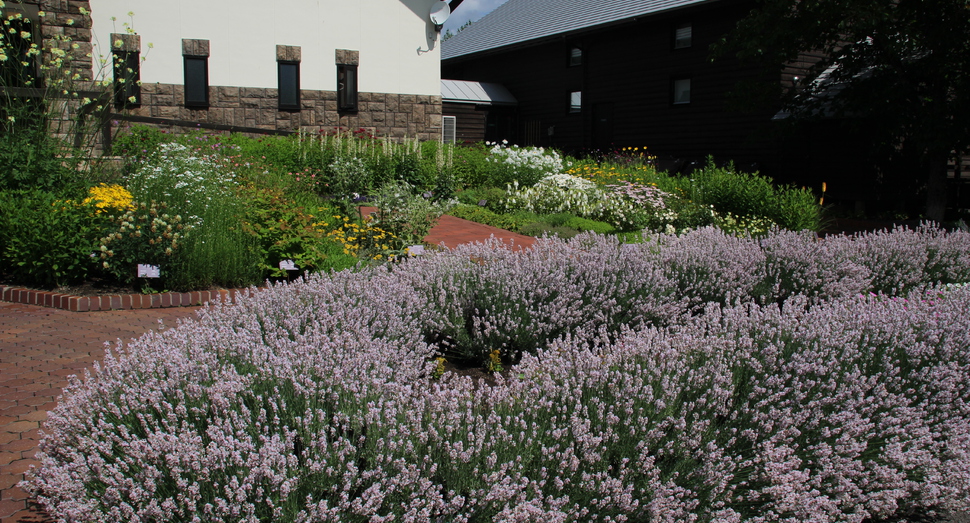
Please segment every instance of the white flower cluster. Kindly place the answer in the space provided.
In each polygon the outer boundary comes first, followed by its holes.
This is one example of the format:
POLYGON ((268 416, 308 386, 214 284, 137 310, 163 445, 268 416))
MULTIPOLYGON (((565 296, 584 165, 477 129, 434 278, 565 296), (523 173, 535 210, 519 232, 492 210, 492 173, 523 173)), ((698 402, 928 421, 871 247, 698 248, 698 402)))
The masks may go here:
POLYGON ((547 176, 540 180, 539 184, 557 187, 566 189, 583 190, 590 190, 596 187, 596 183, 584 179, 567 174, 561 173, 556 173, 547 176))
POLYGON ((500 142, 486 142, 486 146, 491 146, 489 151, 490 155, 486 158, 487 162, 502 164, 511 168, 516 172, 539 172, 546 175, 561 173, 564 169, 564 164, 560 155, 554 149, 547 150, 541 147, 520 147, 515 145, 509 146, 507 140, 500 142))
POLYGON ((215 196, 226 195, 237 183, 233 172, 221 166, 218 157, 201 154, 184 145, 177 143, 161 144, 157 161, 145 165, 130 176, 128 182, 130 189, 139 197, 165 201, 179 208, 188 209, 195 203, 206 205, 215 196))
POLYGON ((508 187, 508 197, 502 202, 506 211, 524 210, 540 214, 570 213, 580 217, 607 222, 622 230, 630 230, 649 224, 656 230, 665 230, 665 226, 670 224, 677 219, 677 214, 671 209, 646 205, 621 193, 602 189, 587 181, 564 174, 546 177, 533 187, 520 188, 517 182, 508 187))

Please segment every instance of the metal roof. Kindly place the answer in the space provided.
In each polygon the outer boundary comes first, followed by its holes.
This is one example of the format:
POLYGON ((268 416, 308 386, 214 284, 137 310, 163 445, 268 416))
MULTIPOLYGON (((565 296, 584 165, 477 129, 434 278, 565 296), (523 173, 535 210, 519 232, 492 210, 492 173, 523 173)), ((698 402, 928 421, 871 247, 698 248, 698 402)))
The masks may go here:
POLYGON ((624 0, 620 1, 588 0, 508 0, 508 1, 441 44, 441 56, 443 60, 530 41, 541 38, 585 29, 637 17, 712 1, 708 0, 624 0))
POLYGON ((442 100, 447 102, 470 103, 488 105, 516 105, 518 100, 501 84, 491 83, 441 79, 441 90, 442 100))

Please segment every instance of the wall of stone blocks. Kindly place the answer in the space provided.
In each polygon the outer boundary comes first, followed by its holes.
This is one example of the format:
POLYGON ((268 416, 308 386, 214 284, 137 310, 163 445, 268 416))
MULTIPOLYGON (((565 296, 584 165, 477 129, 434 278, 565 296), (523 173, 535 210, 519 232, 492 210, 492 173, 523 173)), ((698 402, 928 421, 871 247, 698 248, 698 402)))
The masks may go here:
POLYGON ((441 140, 442 97, 436 96, 360 92, 359 97, 359 110, 355 113, 338 113, 336 91, 301 90, 301 111, 279 111, 278 106, 278 94, 276 89, 216 86, 210 86, 210 105, 208 109, 185 108, 183 104, 184 96, 183 86, 176 84, 142 84, 142 105, 127 111, 130 115, 246 128, 287 131, 328 132, 340 129, 354 131, 361 129, 375 136, 389 136, 396 139, 415 138, 422 140, 441 140))

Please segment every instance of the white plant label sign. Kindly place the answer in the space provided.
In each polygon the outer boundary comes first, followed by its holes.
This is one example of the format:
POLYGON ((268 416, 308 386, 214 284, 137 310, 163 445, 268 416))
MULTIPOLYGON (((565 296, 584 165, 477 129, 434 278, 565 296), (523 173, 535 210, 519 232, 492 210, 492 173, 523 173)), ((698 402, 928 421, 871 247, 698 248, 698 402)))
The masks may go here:
POLYGON ((138 264, 137 267, 137 277, 142 278, 160 278, 160 267, 156 265, 138 264))
POLYGON ((279 263, 279 269, 289 271, 294 271, 299 270, 295 264, 294 260, 288 259, 286 260, 281 260, 279 263))

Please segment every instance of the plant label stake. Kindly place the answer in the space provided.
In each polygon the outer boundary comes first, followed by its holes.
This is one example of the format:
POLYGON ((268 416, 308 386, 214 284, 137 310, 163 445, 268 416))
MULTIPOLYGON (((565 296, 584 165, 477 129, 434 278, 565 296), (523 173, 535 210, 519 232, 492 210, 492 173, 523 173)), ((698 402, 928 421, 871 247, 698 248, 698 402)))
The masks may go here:
POLYGON ((137 277, 142 278, 160 278, 160 267, 156 265, 142 264, 137 264, 137 277))

